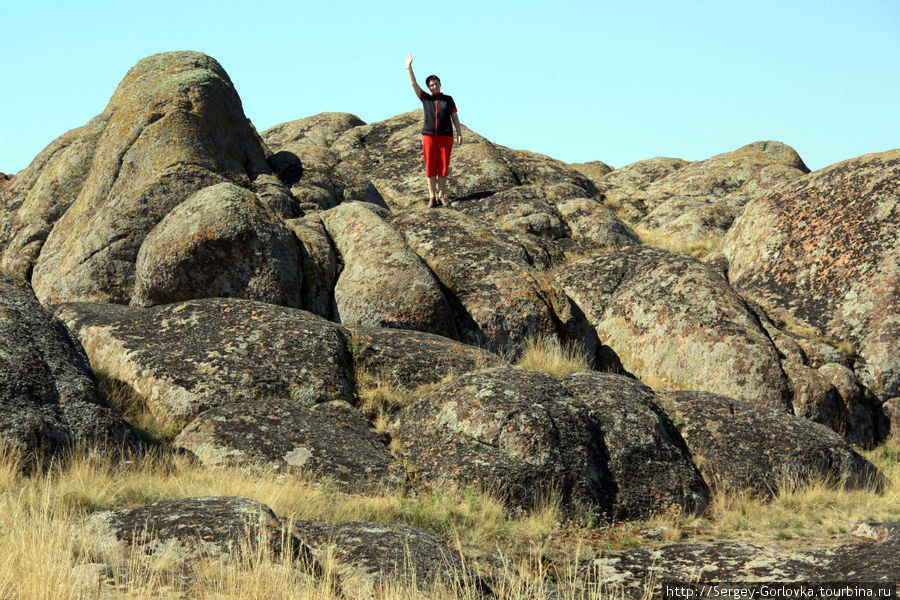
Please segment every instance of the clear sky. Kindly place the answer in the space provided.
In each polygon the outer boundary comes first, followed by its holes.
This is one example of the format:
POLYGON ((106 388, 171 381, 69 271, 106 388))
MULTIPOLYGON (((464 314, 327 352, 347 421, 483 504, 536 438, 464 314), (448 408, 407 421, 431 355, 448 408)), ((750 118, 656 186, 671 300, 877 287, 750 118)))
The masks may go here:
POLYGON ((247 115, 260 131, 279 123, 327 111, 346 111, 372 122, 418 108, 403 69, 405 54, 412 51, 420 85, 431 72, 441 76, 444 92, 454 96, 462 123, 502 145, 540 152, 568 162, 601 160, 615 167, 658 155, 698 160, 759 140, 779 140, 794 147, 812 170, 862 154, 900 147, 900 0, 583 1, 557 0, 553 2, 458 0, 437 2, 335 1, 202 2, 159 0, 151 3, 87 0, 78 3, 19 0, 5 3, 0 26, 0 172, 16 173, 58 135, 81 125, 103 110, 120 79, 139 58, 161 51, 190 49, 204 52, 219 60, 234 81, 247 115))

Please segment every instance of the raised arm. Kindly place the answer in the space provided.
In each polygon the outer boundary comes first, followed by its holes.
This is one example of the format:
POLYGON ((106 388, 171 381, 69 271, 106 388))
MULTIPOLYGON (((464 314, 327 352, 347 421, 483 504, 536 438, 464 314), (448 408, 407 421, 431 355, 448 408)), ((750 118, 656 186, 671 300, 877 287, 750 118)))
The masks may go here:
POLYGON ((411 85, 412 85, 417 97, 421 98, 423 91, 417 83, 412 67, 413 57, 409 52, 406 57, 406 66, 411 85))

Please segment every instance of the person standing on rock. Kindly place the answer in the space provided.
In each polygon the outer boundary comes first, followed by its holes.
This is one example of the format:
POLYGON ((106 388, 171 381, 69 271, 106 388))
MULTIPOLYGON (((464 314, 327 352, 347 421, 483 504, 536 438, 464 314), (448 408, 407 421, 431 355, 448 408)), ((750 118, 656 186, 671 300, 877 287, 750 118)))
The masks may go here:
POLYGON ((437 206, 437 199, 444 206, 451 206, 446 197, 446 180, 448 173, 450 157, 454 141, 453 128, 455 127, 457 144, 462 144, 462 132, 455 103, 452 97, 441 93, 441 81, 436 75, 430 75, 426 80, 426 85, 431 93, 425 92, 418 84, 412 69, 413 56, 407 53, 406 65, 409 78, 417 97, 422 101, 424 112, 424 123, 422 131, 422 138, 426 175, 430 197, 428 207, 433 208, 437 206))

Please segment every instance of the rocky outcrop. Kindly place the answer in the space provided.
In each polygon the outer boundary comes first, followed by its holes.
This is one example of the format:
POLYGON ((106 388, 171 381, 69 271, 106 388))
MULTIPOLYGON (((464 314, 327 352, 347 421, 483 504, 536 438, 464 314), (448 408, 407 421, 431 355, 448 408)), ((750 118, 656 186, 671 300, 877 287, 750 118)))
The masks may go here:
POLYGON ((426 594, 437 586, 451 587, 455 583, 472 581, 473 576, 466 572, 459 555, 442 540, 431 533, 410 526, 358 521, 337 524, 309 521, 297 521, 292 524, 295 535, 310 545, 317 556, 328 554, 337 562, 336 572, 343 595, 348 598, 361 600, 379 596, 378 590, 388 584, 414 586, 426 594))
POLYGON ((250 499, 237 497, 203 497, 162 501, 141 507, 96 513, 88 519, 84 537, 101 555, 113 561, 124 557, 140 564, 164 556, 170 563, 189 569, 198 561, 226 561, 238 559, 242 552, 254 552, 261 547, 272 553, 276 559, 284 555, 312 572, 321 570, 309 547, 287 529, 269 507, 250 499))
POLYGON ((304 311, 240 299, 203 299, 149 308, 91 304, 64 304, 57 307, 57 315, 78 337, 90 358, 94 371, 109 380, 123 382, 144 400, 158 422, 177 432, 204 410, 230 402, 277 398, 288 399, 308 404, 340 399, 351 400, 351 367, 345 339, 338 326, 304 311))
POLYGON ((378 326, 423 331, 453 338, 457 337, 452 311, 437 281, 422 261, 408 246, 402 236, 363 203, 349 202, 323 213, 322 220, 342 260, 343 267, 334 288, 337 321, 347 325, 378 326))
POLYGON ((765 498, 772 497, 784 485, 801 486, 810 481, 822 480, 850 488, 881 487, 884 476, 867 460, 855 452, 838 434, 819 424, 777 410, 706 393, 686 392, 669 392, 656 397, 680 432, 691 451, 695 463, 711 487, 724 490, 745 490, 765 498))
POLYGON ((651 233, 655 240, 664 240, 665 246, 688 248, 713 244, 724 235, 749 199, 762 192, 810 172, 797 153, 790 147, 780 143, 768 141, 750 144, 737 150, 692 163, 673 159, 658 158, 639 162, 614 171, 599 181, 598 186, 604 193, 609 204, 617 208, 620 215, 651 233))
POLYGON ((30 467, 38 459, 52 459, 59 453, 76 447, 102 449, 115 453, 136 453, 142 448, 142 443, 135 430, 126 423, 118 413, 108 406, 106 399, 91 371, 83 349, 60 322, 40 306, 28 284, 0 268, 0 445, 22 452, 30 467))
POLYGON ((40 217, 26 221, 43 231, 50 220, 55 221, 35 261, 32 282, 38 297, 44 304, 68 301, 130 302, 135 276, 135 261, 145 237, 173 208, 204 187, 228 181, 249 189, 258 176, 270 173, 264 145, 244 115, 239 98, 227 74, 213 58, 194 52, 170 52, 147 57, 134 66, 120 83, 103 114, 89 124, 68 153, 83 166, 64 191, 39 194, 40 217))
POLYGON ((110 113, 102 113, 83 126, 63 134, 44 149, 16 178, 0 191, 0 267, 30 281, 32 270, 46 239, 56 222, 78 196, 90 171, 99 140, 111 117, 110 113))
MULTIPOLYGON (((895 558, 900 546, 900 523, 863 523, 854 527, 854 531, 877 531, 882 537, 877 540, 850 540, 832 548, 820 549, 775 548, 754 543, 735 542, 683 543, 621 551, 611 551, 585 564, 578 577, 587 590, 595 586, 622 587, 625 597, 648 598, 647 587, 659 590, 660 582, 681 582, 688 584, 697 580, 697 574, 702 573, 701 582, 753 582, 757 596, 797 597, 818 592, 815 582, 855 582, 889 584, 885 589, 893 591, 900 572, 895 558), (792 583, 803 584, 801 588, 790 588, 792 583)), ((852 586, 842 594, 852 597, 867 594, 864 590, 859 592, 852 586)), ((722 597, 727 595, 727 585, 720 589, 722 597)), ((841 596, 840 590, 829 595, 841 596)), ((743 587, 749 591, 749 583, 743 587)))
POLYGON ((388 469, 393 459, 380 437, 372 430, 361 412, 343 401, 327 402, 310 407, 288 400, 265 399, 252 402, 233 403, 208 409, 191 422, 173 441, 173 447, 188 450, 206 466, 257 466, 283 472, 304 472, 314 477, 325 477, 344 489, 357 491, 376 489, 389 484, 388 469))
POLYGON ((432 485, 475 486, 498 493, 513 507, 528 510, 556 497, 565 516, 582 518, 589 513, 604 519, 629 518, 676 506, 689 511, 703 510, 707 498, 703 482, 690 463, 685 450, 648 397, 649 389, 611 381, 601 376, 573 376, 562 382, 544 374, 499 367, 464 375, 400 412, 397 437, 412 468, 411 476, 432 485), (649 463, 648 471, 638 473, 632 460, 649 463), (668 473, 650 486, 651 473, 668 473), (624 432, 625 420, 634 432, 624 432))
POLYGON ((464 344, 432 334, 413 331, 368 327, 348 327, 345 331, 350 352, 356 365, 391 382, 408 389, 423 385, 436 383, 468 372, 502 364, 503 360, 498 356, 480 348, 464 344))
POLYGON ((134 291, 131 302, 136 306, 150 306, 207 297, 238 297, 299 308, 302 277, 298 245, 292 232, 248 190, 231 183, 223 183, 205 188, 173 209, 147 236, 137 256, 134 291))
POLYGON ((683 389, 709 391, 760 404, 790 410, 788 385, 780 365, 778 353, 752 313, 724 279, 708 267, 692 259, 660 250, 642 247, 597 255, 569 264, 555 271, 555 278, 595 329, 597 337, 617 354, 625 369, 655 389, 683 389))
POLYGON ((424 261, 450 295, 458 332, 462 341, 485 345, 491 350, 520 348, 527 338, 537 335, 558 336, 578 327, 567 301, 555 284, 530 268, 528 254, 524 247, 500 235, 494 230, 456 211, 420 211, 399 216, 391 222, 404 236, 411 247, 424 261))
POLYGON ((302 286, 300 290, 301 306, 305 309, 326 319, 333 320, 335 311, 333 295, 340 268, 338 256, 325 228, 319 213, 313 213, 302 218, 285 220, 285 224, 295 235, 300 242, 300 261, 302 276, 302 286))
POLYGON ((883 400, 900 392, 900 294, 897 275, 900 256, 900 202, 900 149, 868 155, 822 169, 781 187, 749 203, 723 242, 723 251, 729 262, 728 280, 742 293, 761 304, 784 325, 811 329, 819 335, 852 342, 860 359, 853 366, 861 382, 883 400))

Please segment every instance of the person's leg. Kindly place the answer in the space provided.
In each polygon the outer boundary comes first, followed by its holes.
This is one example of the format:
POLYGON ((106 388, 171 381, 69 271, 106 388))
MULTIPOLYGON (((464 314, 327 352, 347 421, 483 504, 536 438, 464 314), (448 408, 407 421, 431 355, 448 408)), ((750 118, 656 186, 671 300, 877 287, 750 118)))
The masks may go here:
POLYGON ((448 136, 442 136, 438 138, 440 140, 439 147, 438 179, 437 183, 441 202, 444 206, 450 206, 450 203, 446 196, 446 180, 449 170, 450 159, 453 143, 453 138, 448 136))
POLYGON ((429 207, 435 207, 436 187, 440 189, 440 177, 430 175, 426 177, 428 183, 429 195, 429 207))
POLYGON ((430 135, 423 135, 423 151, 425 164, 426 176, 429 192, 429 198, 428 207, 433 209, 436 205, 436 180, 438 173, 439 153, 435 137, 430 135))
POLYGON ((447 178, 444 176, 437 176, 437 188, 441 202, 445 206, 449 206, 449 201, 446 200, 446 184, 447 178))

